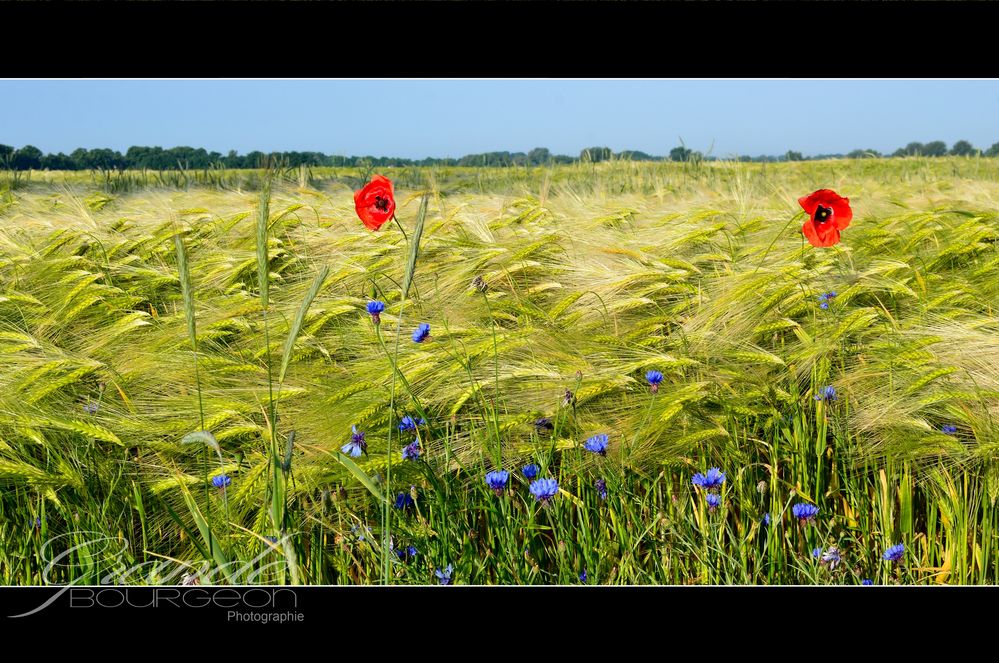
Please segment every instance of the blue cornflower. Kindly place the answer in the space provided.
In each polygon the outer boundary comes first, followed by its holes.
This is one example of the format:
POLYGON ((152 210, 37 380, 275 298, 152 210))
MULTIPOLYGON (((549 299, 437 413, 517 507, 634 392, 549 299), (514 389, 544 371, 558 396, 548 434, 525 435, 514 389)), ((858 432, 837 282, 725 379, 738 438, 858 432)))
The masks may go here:
POLYGON ((371 315, 373 323, 376 325, 380 324, 380 313, 384 311, 385 307, 385 303, 375 300, 377 301, 371 301, 367 303, 367 312, 371 315))
POLYGON ((417 343, 422 343, 429 337, 430 333, 430 325, 426 323, 421 323, 416 330, 413 331, 412 337, 413 341, 417 343))
POLYGON ((278 540, 278 536, 264 536, 263 538, 267 541, 273 544, 277 544, 278 540))
POLYGON ((400 432, 415 431, 417 430, 417 426, 425 425, 425 420, 421 418, 415 419, 408 415, 407 415, 402 418, 398 427, 400 432))
POLYGON ((646 373, 646 378, 650 386, 651 392, 654 394, 658 392, 659 385, 663 379, 663 374, 657 370, 651 370, 646 373))
POLYGON ((769 513, 765 513, 762 519, 762 522, 764 526, 769 526, 771 521, 771 517, 769 513))
POLYGON ((705 498, 709 508, 709 511, 713 512, 719 505, 720 507, 722 501, 720 495, 713 493, 708 493, 705 498))
POLYGON ((824 310, 829 308, 829 300, 830 300, 838 295, 835 291, 830 291, 819 296, 820 306, 824 310))
POLYGON ((872 580, 870 579, 863 579, 860 585, 869 586, 874 584, 872 580))
POLYGON ((535 478, 538 474, 540 470, 539 466, 535 464, 530 464, 523 467, 521 471, 523 475, 526 479, 531 480, 535 478))
POLYGON ((835 546, 830 546, 821 556, 821 563, 828 565, 829 570, 834 570, 838 564, 843 560, 839 549, 835 546))
POLYGON ((608 444, 608 436, 605 434, 598 434, 586 440, 583 446, 587 450, 605 457, 608 444))
POLYGON ((955 434, 957 431, 957 427, 953 425, 942 425, 941 431, 946 434, 951 435, 955 434))
POLYGON ((394 506, 397 509, 404 510, 413 506, 415 503, 411 495, 407 492, 399 492, 396 498, 394 506))
POLYGON ((801 523, 814 521, 815 518, 819 511, 819 507, 805 503, 797 503, 792 508, 792 513, 801 523))
POLYGON ((820 558, 823 552, 823 550, 821 547, 817 547, 812 550, 811 554, 813 558, 820 558))
POLYGON ((837 400, 836 390, 832 385, 826 386, 821 389, 818 394, 814 397, 816 401, 832 401, 837 400))
POLYGON ((509 479, 509 472, 504 470, 488 472, 485 476, 485 483, 498 495, 502 495, 505 489, 509 479))
MULTIPOLYGON (((353 525, 350 530, 352 534, 357 533, 361 528, 357 525, 353 525)), ((359 542, 363 542, 367 541, 363 532, 357 535, 359 542)), ((370 534, 371 532, 371 528, 365 525, 365 531, 370 534)))
POLYGON ((550 418, 546 417, 542 417, 535 421, 534 425, 536 429, 539 434, 544 431, 551 431, 555 428, 550 418))
POLYGON ((435 572, 436 577, 439 579, 440 585, 449 585, 452 579, 453 567, 451 564, 448 564, 446 568, 442 572, 440 569, 436 569, 435 572))
POLYGON ((606 500, 607 496, 607 491, 606 480, 601 478, 595 481, 595 487, 599 496, 602 500, 606 500))
POLYGON ((28 522, 29 527, 33 527, 37 530, 40 530, 42 525, 42 520, 40 516, 33 519, 29 519, 29 524, 28 522))
POLYGON ((721 487, 725 480, 725 474, 717 467, 709 469, 705 474, 699 473, 695 474, 692 479, 693 485, 698 486, 709 491, 717 489, 721 487))
POLYGON ((84 412, 92 415, 97 413, 99 407, 98 403, 89 401, 82 405, 84 412))
POLYGON ((394 551, 398 558, 404 562, 409 560, 413 558, 417 555, 417 549, 411 545, 406 547, 397 549, 394 551))
POLYGON ((547 478, 542 478, 531 483, 529 488, 531 493, 535 496, 537 501, 547 503, 558 491, 558 484, 555 479, 547 478))
POLYGON ((352 425, 352 434, 350 442, 341 447, 341 452, 352 457, 360 457, 366 450, 367 445, 365 439, 365 433, 362 431, 358 431, 355 425, 352 425))
POLYGON ((882 556, 884 560, 895 563, 900 562, 904 554, 904 544, 900 544, 894 545, 888 548, 882 556))
POLYGON ((413 442, 405 446, 402 451, 402 456, 403 460, 417 460, 420 456, 420 447, 418 441, 413 441, 413 442))
POLYGON ((582 584, 586 584, 588 579, 587 573, 586 569, 582 569, 584 570, 579 574, 579 579, 582 584))
POLYGON ((228 475, 224 474, 220 474, 213 477, 211 481, 213 486, 220 489, 227 487, 231 484, 231 479, 228 475))

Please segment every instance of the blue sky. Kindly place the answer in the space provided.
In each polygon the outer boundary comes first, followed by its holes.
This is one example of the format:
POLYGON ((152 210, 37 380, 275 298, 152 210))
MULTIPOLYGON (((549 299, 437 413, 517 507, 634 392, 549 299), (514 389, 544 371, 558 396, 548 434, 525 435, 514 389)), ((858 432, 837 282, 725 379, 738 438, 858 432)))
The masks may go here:
POLYGON ((682 139, 688 147, 724 157, 736 154, 782 154, 790 148, 808 154, 844 152, 857 148, 891 151, 911 141, 945 140, 949 145, 962 138, 983 149, 999 140, 999 81, 837 80, 378 80, 317 80, 48 81, 0 80, 0 143, 17 146, 32 144, 46 152, 69 152, 78 147, 125 149, 131 145, 192 146, 222 152, 313 150, 330 154, 388 156, 415 158, 456 156, 487 151, 527 151, 537 146, 573 156, 589 145, 665 154, 682 139))

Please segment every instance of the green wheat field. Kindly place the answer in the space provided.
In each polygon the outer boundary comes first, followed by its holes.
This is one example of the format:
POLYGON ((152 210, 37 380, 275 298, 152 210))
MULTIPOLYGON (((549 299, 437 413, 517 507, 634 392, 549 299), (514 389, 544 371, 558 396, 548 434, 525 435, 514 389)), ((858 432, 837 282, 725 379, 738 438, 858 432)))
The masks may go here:
POLYGON ((842 160, 770 164, 617 162, 536 168, 390 168, 378 171, 394 181, 398 221, 372 233, 356 217, 352 193, 373 173, 344 169, 151 172, 0 173, 0 584, 111 583, 129 584, 863 584, 994 584, 999 578, 999 158, 842 160), (855 215, 838 246, 817 249, 803 240, 798 198, 824 187, 849 197, 855 215), (521 468, 528 464, 559 484, 557 494, 537 501, 521 468), (692 477, 717 466, 725 476, 712 505, 692 477), (366 454, 344 454, 354 427, 365 434, 366 454), (506 490, 492 491, 484 476, 508 470, 506 490), (607 434, 606 456, 584 449, 587 439, 607 434), (374 299, 386 303, 377 327, 365 306, 374 299), (813 520, 796 518, 797 504, 819 507, 813 520), (420 323, 430 324, 430 338, 419 344, 411 338, 420 323), (665 375, 656 393, 645 379, 652 369, 665 375), (419 423, 414 430, 399 430, 406 416, 419 423), (420 458, 402 458, 414 441, 420 458))

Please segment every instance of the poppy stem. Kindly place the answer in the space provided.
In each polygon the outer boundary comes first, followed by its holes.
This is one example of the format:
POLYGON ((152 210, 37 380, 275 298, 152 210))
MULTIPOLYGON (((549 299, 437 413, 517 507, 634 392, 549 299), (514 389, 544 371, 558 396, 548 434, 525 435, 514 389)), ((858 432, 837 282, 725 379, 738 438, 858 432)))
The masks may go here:
POLYGON ((398 220, 394 213, 392 219, 395 223, 402 233, 407 244, 410 242, 408 236, 400 222, 398 220))
POLYGON ((752 274, 755 274, 762 265, 770 251, 776 242, 783 233, 803 212, 799 212, 790 218, 788 222, 774 238, 764 253, 763 257, 752 274))

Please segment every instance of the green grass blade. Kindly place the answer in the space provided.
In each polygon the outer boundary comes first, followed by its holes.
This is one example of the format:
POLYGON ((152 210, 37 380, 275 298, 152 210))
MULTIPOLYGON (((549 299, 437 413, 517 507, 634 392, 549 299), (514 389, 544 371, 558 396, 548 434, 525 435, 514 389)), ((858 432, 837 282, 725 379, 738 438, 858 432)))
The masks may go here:
POLYGON ((329 266, 324 266, 313 282, 309 290, 306 294, 290 329, 285 345, 280 369, 278 382, 283 383, 293 352, 294 345, 300 332, 311 304, 321 288, 329 273, 329 266))
POLYGON ((421 238, 424 228, 429 196, 423 195, 417 217, 416 225, 410 245, 410 252, 406 267, 405 275, 402 286, 403 299, 407 298, 410 286, 414 277, 416 264, 419 253, 420 243, 421 238))
POLYGON ((192 283, 189 270, 184 242, 178 233, 174 238, 179 276, 181 286, 184 309, 190 341, 193 350, 197 351, 196 322, 192 283))
POLYGON ((268 239, 270 189, 268 184, 261 194, 256 229, 256 248, 258 272, 258 285, 262 308, 267 310, 269 302, 269 272, 268 239))
POLYGON ((211 556, 223 571, 230 582, 235 582, 232 575, 227 556, 221 548, 218 542, 218 537, 212 535, 209 525, 201 512, 189 490, 182 488, 185 501, 201 536, 203 541, 209 544, 211 556))
POLYGON ((337 453, 337 460, 360 481, 377 500, 382 503, 387 503, 385 498, 381 492, 375 485, 370 476, 366 473, 348 457, 341 453, 337 453))

